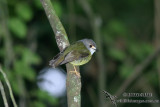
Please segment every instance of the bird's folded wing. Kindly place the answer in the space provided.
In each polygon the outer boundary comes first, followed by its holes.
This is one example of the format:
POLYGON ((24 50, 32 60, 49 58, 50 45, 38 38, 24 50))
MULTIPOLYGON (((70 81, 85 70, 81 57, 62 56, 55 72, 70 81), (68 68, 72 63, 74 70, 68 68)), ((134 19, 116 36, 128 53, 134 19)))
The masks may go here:
POLYGON ((70 52, 66 55, 64 60, 60 65, 70 62, 81 59, 81 58, 85 58, 85 57, 89 56, 89 53, 85 52, 73 51, 70 52))

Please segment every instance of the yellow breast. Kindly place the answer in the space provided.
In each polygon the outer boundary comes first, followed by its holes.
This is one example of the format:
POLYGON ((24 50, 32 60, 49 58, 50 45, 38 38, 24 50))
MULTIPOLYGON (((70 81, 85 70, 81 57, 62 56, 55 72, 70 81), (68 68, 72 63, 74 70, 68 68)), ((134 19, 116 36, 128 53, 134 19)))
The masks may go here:
POLYGON ((81 59, 70 62, 72 64, 76 66, 84 65, 85 64, 90 61, 90 60, 92 56, 90 54, 88 57, 82 58, 81 59))

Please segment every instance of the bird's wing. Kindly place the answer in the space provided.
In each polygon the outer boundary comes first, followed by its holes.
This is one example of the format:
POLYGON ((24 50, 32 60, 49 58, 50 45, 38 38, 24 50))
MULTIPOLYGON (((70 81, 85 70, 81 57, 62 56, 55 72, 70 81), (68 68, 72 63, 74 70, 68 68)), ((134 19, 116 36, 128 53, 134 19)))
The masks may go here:
POLYGON ((84 51, 85 52, 80 52, 75 50, 70 52, 65 56, 65 57, 64 61, 59 65, 65 64, 69 62, 71 62, 85 57, 89 56, 89 53, 88 53, 84 51))
POLYGON ((63 52, 67 49, 67 46, 64 50, 59 53, 54 57, 53 58, 53 59, 49 61, 49 65, 55 68, 56 67, 64 60, 63 54, 62 56, 63 52))

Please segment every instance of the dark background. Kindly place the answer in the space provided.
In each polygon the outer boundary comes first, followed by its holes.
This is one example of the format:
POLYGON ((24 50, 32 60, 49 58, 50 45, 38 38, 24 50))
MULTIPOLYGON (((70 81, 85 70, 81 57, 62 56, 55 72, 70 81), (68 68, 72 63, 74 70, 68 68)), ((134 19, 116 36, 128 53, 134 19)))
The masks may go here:
MULTIPOLYGON (((149 60, 147 64, 145 63, 150 56, 154 56, 155 50, 157 50, 160 45, 160 35, 159 31, 160 19, 160 5, 159 0, 51 0, 54 7, 68 35, 70 43, 73 43, 78 40, 86 38, 92 38, 97 44, 100 51, 94 54, 91 61, 85 65, 80 67, 81 71, 82 90, 81 94, 82 100, 82 107, 97 107, 101 103, 101 107, 106 107, 111 101, 105 98, 102 89, 119 98, 116 99, 125 99, 150 100, 160 100, 160 60, 157 55, 153 60, 149 60), (121 94, 125 92, 130 93, 152 93, 152 97, 125 97, 121 94), (134 80, 131 79, 134 74, 134 80), (139 70, 140 67, 144 68, 139 70)), ((48 63, 59 51, 54 37, 55 37, 44 10, 39 0, 0 0, 0 63, 3 69, 6 73, 10 82, 18 105, 22 104, 22 107, 66 107, 66 96, 64 97, 57 98, 39 89, 37 85, 37 75, 43 68, 48 67, 48 63)), ((119 107, 144 107, 158 107, 160 103, 145 103, 141 104, 131 103, 117 103, 119 107)), ((12 107, 12 103, 9 97, 9 93, 7 96, 9 105, 12 107)), ((0 97, 0 107, 3 107, 3 101, 0 97)), ((8 94, 8 90, 4 82, 3 83, 8 94)), ((111 103, 108 107, 115 107, 111 103)), ((61 67, 65 70, 65 65, 61 67)), ((4 80, 1 75, 1 80, 4 80)))

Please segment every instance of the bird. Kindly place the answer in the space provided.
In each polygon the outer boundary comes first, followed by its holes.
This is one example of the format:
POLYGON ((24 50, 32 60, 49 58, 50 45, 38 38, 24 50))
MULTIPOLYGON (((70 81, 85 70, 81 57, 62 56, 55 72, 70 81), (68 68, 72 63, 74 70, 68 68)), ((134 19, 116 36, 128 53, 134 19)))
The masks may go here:
POLYGON ((77 76, 80 76, 79 71, 78 73, 75 67, 75 66, 79 66, 83 65, 87 63, 91 60, 92 56, 97 49, 96 47, 96 43, 91 39, 82 39, 67 47, 62 51, 56 55, 53 59, 49 61, 49 65, 53 67, 54 68, 60 65, 66 64, 69 63, 73 65, 74 67, 74 71, 77 76))

